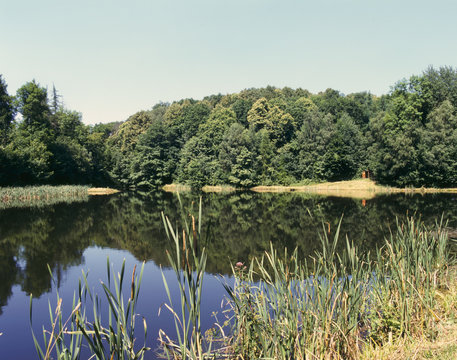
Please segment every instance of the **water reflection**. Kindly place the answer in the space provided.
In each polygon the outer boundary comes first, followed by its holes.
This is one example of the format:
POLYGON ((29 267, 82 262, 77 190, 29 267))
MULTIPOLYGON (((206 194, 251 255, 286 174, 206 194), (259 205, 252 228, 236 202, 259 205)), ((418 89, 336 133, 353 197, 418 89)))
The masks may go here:
MULTIPOLYGON (((179 222, 199 200, 199 195, 189 193, 181 194, 184 214, 181 210, 176 194, 158 192, 151 194, 120 194, 108 197, 92 197, 86 202, 56 204, 48 207, 26 209, 22 208, 0 210, 0 310, 7 305, 13 286, 17 284, 24 291, 38 297, 51 290, 51 280, 47 267, 48 263, 59 282, 67 268, 81 263, 84 250, 90 246, 127 250, 139 260, 152 260, 157 264, 166 264, 165 250, 167 246, 161 215, 161 210, 173 221, 179 222)), ((399 194, 379 197, 365 202, 343 198, 325 197, 294 193, 278 194, 231 193, 227 194, 204 194, 203 198, 205 246, 208 252, 207 272, 226 274, 230 272, 230 263, 248 260, 263 253, 269 246, 270 240, 278 249, 286 247, 291 249, 297 246, 304 256, 311 255, 319 246, 319 234, 327 230, 332 237, 343 213, 341 233, 347 236, 363 250, 373 249, 388 233, 388 228, 394 226, 396 217, 402 218, 411 213, 419 213, 426 222, 432 222, 443 214, 454 228, 457 223, 457 204, 454 200, 455 195, 444 194, 412 195, 399 194)), ((346 246, 342 240, 339 246, 346 246)))

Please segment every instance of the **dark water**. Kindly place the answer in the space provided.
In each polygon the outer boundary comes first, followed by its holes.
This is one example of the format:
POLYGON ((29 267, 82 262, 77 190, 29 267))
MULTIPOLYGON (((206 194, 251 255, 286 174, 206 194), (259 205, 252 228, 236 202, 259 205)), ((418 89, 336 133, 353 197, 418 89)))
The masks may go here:
MULTIPOLYGON (((99 282, 106 279, 106 263, 108 255, 115 270, 119 270, 124 258, 127 272, 131 272, 134 265, 146 261, 145 270, 137 312, 145 316, 148 323, 147 345, 156 348, 157 333, 160 327, 172 335, 174 327, 171 315, 164 310, 158 317, 158 310, 166 300, 160 266, 169 282, 173 285, 173 275, 167 267, 165 251, 168 247, 161 217, 161 210, 178 224, 187 212, 181 209, 176 195, 167 193, 148 194, 120 194, 108 197, 91 197, 88 201, 69 204, 58 204, 44 207, 0 210, 0 334, 0 359, 30 359, 37 358, 31 335, 29 317, 29 295, 33 294, 33 321, 35 333, 39 335, 43 326, 50 328, 48 305, 55 306, 57 288, 63 300, 64 313, 70 314, 72 297, 82 270, 89 271, 89 285, 102 294, 99 282), (53 273, 54 283, 48 271, 48 263, 53 273)), ((269 249, 271 241, 277 249, 297 247, 304 258, 319 249, 319 233, 329 230, 332 237, 343 214, 341 233, 349 238, 363 250, 375 249, 395 226, 395 217, 404 218, 408 214, 416 213, 426 222, 432 223, 443 215, 450 227, 457 228, 457 203, 453 194, 406 195, 400 194, 379 197, 365 202, 346 198, 324 197, 292 193, 280 194, 233 193, 203 195, 203 222, 204 244, 208 253, 207 275, 205 279, 205 297, 202 304, 204 325, 208 327, 213 322, 211 313, 219 310, 224 291, 217 274, 225 275, 229 282, 230 264, 239 261, 245 262, 269 249)), ((184 210, 199 202, 199 195, 181 194, 184 210)), ((176 287, 171 285, 171 293, 176 294, 176 287)), ((155 358, 152 352, 147 358, 155 358)))

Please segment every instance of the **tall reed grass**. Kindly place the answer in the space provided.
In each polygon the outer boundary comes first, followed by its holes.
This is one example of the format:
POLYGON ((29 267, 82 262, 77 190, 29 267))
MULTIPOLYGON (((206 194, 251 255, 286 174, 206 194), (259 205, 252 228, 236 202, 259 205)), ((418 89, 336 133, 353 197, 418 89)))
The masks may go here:
POLYGON ((229 298, 228 322, 232 327, 229 336, 225 338, 229 358, 252 359, 357 359, 367 346, 380 345, 394 337, 417 335, 433 337, 434 323, 441 319, 435 310, 437 292, 444 283, 446 270, 451 260, 448 249, 448 239, 441 223, 429 230, 419 221, 410 218, 406 223, 397 225, 397 231, 388 238, 372 259, 370 254, 359 254, 353 243, 346 239, 346 251, 342 254, 336 253, 336 245, 339 240, 339 226, 333 239, 329 239, 325 230, 321 239, 323 248, 310 262, 298 260, 297 251, 280 257, 273 248, 261 259, 256 259, 247 267, 238 266, 233 269, 236 280, 234 287, 225 285, 229 298))
MULTIPOLYGON (((300 259, 297 250, 279 254, 273 247, 261 258, 246 265, 239 263, 233 266, 234 285, 224 284, 228 297, 223 319, 216 324, 213 330, 219 336, 210 338, 205 352, 202 345, 203 337, 199 321, 200 304, 205 263, 204 248, 199 258, 195 245, 200 234, 200 224, 197 231, 186 222, 181 236, 168 219, 164 218, 168 236, 175 248, 175 255, 169 257, 179 285, 181 301, 178 307, 174 308, 170 294, 168 307, 175 319, 177 341, 173 341, 162 332, 160 338, 166 357, 174 359, 235 358, 240 359, 357 359, 368 347, 379 346, 395 338, 414 336, 434 337, 435 323, 441 320, 436 307, 437 292, 445 285, 446 273, 451 260, 447 235, 442 221, 427 229, 420 220, 410 218, 404 223, 397 223, 397 229, 374 254, 361 254, 350 239, 340 239, 339 225, 332 239, 323 228, 321 239, 322 250, 310 259, 300 259), (345 251, 337 253, 337 244, 345 240, 345 251)), ((200 207, 198 219, 202 219, 200 207)))
MULTIPOLYGON (((182 224, 175 225, 162 213, 163 221, 171 248, 167 253, 179 290, 179 299, 172 297, 168 280, 162 276, 169 302, 163 306, 170 311, 174 320, 175 330, 171 335, 159 330, 159 341, 163 357, 171 359, 358 359, 365 351, 397 339, 418 336, 434 339, 436 324, 444 319, 436 300, 445 286, 448 268, 455 261, 449 250, 449 240, 442 221, 428 228, 419 220, 411 218, 404 223, 397 223, 397 228, 375 253, 360 253, 354 243, 340 237, 340 223, 332 239, 323 228, 321 239, 321 250, 309 259, 301 259, 298 251, 279 253, 272 245, 262 258, 256 258, 246 265, 239 263, 233 266, 234 283, 221 282, 227 294, 223 315, 208 332, 204 333, 201 323, 203 287, 207 255, 203 245, 201 229, 202 210, 200 201, 197 213, 192 209, 183 213, 182 224), (341 240, 345 242, 343 252, 336 251, 341 240)), ((77 300, 73 299, 73 310, 66 321, 62 317, 61 300, 58 296, 56 312, 49 309, 52 330, 43 332, 44 344, 42 348, 34 334, 34 340, 40 359, 49 359, 53 350, 61 359, 80 359, 82 344, 86 344, 96 359, 142 359, 148 348, 145 344, 138 349, 135 345, 135 307, 139 294, 142 272, 138 278, 133 270, 130 298, 125 302, 122 292, 125 265, 114 281, 114 293, 110 284, 102 284, 105 298, 109 305, 109 325, 102 325, 100 314, 100 298, 89 291, 86 277, 80 282, 77 300), (92 321, 88 320, 86 298, 88 294, 92 307, 92 321)), ((112 279, 109 265, 107 265, 108 279, 112 279)), ((147 337, 146 324, 143 337, 147 337)))
POLYGON ((88 186, 76 185, 65 185, 57 186, 44 185, 40 186, 14 187, 6 187, 0 188, 0 209, 14 207, 37 206, 49 205, 60 202, 71 201, 79 201, 88 199, 88 186))
MULTIPOLYGON (((163 356, 169 359, 203 359, 213 357, 211 346, 211 341, 205 342, 201 327, 201 302, 203 294, 203 281, 207 258, 205 248, 200 249, 202 208, 200 200, 197 216, 190 211, 189 216, 183 216, 184 227, 181 232, 178 226, 173 226, 170 220, 162 214, 167 237, 172 245, 172 250, 166 252, 169 262, 174 271, 179 289, 179 304, 175 307, 167 281, 163 275, 163 281, 167 294, 169 303, 164 306, 172 313, 175 325, 175 335, 171 337, 161 329, 159 333, 159 339, 163 352, 163 356)), ((183 210, 181 201, 178 195, 179 201, 183 210)))
MULTIPOLYGON (((151 349, 146 346, 147 332, 147 325, 143 317, 144 344, 139 347, 135 344, 137 332, 136 327, 137 318, 136 309, 143 274, 144 262, 139 275, 136 274, 136 265, 133 269, 129 291, 129 298, 125 299, 124 283, 125 271, 125 260, 122 265, 121 270, 116 276, 112 276, 108 258, 107 263, 108 284, 101 282, 104 297, 101 297, 91 291, 87 281, 87 276, 84 272, 79 282, 78 295, 73 297, 72 310, 66 320, 62 313, 62 300, 57 291, 57 304, 54 311, 49 304, 49 310, 51 329, 46 331, 43 327, 43 341, 39 342, 32 329, 32 334, 36 350, 40 360, 58 359, 73 360, 88 358, 94 358, 100 360, 139 360, 144 358, 144 354, 151 349), (102 320, 102 310, 108 304, 108 322, 102 320), (89 350, 89 355, 82 352, 84 347, 89 350), (87 315, 92 310, 91 315, 87 315)), ((30 319, 31 325, 33 320, 32 303, 32 294, 30 300, 30 319)))

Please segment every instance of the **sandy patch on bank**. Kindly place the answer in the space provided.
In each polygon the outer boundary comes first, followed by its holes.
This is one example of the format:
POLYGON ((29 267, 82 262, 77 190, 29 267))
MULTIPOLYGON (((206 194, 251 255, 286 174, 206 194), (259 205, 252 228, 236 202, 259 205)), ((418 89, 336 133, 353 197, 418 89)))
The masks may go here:
POLYGON ((115 189, 109 188, 89 188, 88 190, 88 194, 91 195, 108 195, 112 194, 117 193, 120 191, 115 189))

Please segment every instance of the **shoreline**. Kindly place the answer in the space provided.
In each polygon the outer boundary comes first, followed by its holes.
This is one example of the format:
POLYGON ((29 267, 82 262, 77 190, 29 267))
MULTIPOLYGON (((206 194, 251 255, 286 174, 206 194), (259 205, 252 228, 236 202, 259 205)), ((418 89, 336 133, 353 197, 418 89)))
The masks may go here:
MULTIPOLYGON (((359 199, 371 199, 379 195, 397 193, 411 194, 444 193, 457 193, 457 188, 398 188, 378 185, 373 181, 369 179, 358 179, 345 181, 319 183, 307 185, 291 185, 287 186, 275 185, 265 186, 267 185, 261 185, 245 189, 239 189, 227 185, 215 186, 204 186, 201 190, 204 192, 231 192, 239 190, 250 191, 260 193, 285 193, 289 192, 306 193, 328 196, 349 197, 359 199)), ((170 192, 191 191, 191 187, 187 185, 175 184, 168 184, 161 188, 165 191, 170 192)))
POLYGON ((95 188, 89 188, 88 191, 88 195, 109 195, 117 193, 121 192, 120 191, 116 189, 110 188, 101 188, 97 187, 95 188))

